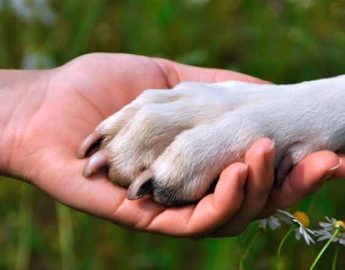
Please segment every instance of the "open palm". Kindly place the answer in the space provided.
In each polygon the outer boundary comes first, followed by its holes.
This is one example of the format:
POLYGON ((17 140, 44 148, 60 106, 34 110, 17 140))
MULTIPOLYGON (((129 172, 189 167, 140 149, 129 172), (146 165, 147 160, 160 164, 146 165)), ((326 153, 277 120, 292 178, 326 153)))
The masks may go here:
MULTIPOLYGON (((274 150, 268 148, 269 140, 260 142, 250 150, 246 157, 246 162, 250 165, 247 172, 242 163, 234 163, 222 173, 214 194, 208 195, 197 204, 180 208, 164 208, 148 198, 132 201, 126 200, 126 190, 111 183, 107 178, 105 173, 98 173, 89 178, 83 178, 82 173, 86 160, 78 160, 75 153, 81 141, 102 120, 132 100, 142 91, 149 88, 169 88, 182 80, 205 81, 237 80, 256 81, 260 80, 241 74, 227 71, 203 69, 180 65, 166 60, 119 54, 92 54, 78 58, 59 68, 48 71, 30 87, 28 96, 24 98, 20 110, 25 113, 25 117, 11 123, 16 140, 11 149, 12 155, 10 165, 14 174, 31 182, 61 202, 75 208, 107 219, 130 228, 180 236, 205 235, 220 227, 215 234, 220 236, 233 234, 243 230, 250 221, 262 212, 270 194, 275 207, 287 207, 301 198, 318 184, 317 180, 331 167, 339 161, 335 154, 325 151, 308 159, 314 164, 322 159, 323 163, 308 176, 304 173, 299 193, 289 187, 285 192, 284 187, 276 192, 280 196, 286 195, 285 201, 270 193, 273 181, 273 169, 264 165, 273 160, 274 150), (252 207, 253 203, 260 206, 252 207)), ((307 160, 300 167, 295 169, 296 177, 304 172, 307 160)))

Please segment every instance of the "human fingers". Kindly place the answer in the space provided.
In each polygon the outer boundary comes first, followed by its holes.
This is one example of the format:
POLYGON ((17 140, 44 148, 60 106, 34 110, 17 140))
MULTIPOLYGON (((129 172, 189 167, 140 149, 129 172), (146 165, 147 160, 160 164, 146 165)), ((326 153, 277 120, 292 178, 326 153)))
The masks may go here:
POLYGON ((274 189, 269 198, 263 211, 260 216, 264 217, 270 214, 277 209, 285 209, 295 204, 311 193, 312 193, 319 189, 322 185, 326 181, 336 174, 338 169, 343 166, 342 161, 336 154, 330 151, 319 151, 308 156, 296 165, 288 176, 284 180, 281 186, 274 189))
POLYGON ((254 83, 270 83, 270 82, 248 75, 241 73, 222 69, 206 68, 198 67, 177 63, 169 60, 153 58, 155 62, 159 65, 165 75, 169 86, 172 87, 179 83, 183 81, 211 82, 229 81, 232 80, 242 81, 254 83))
POLYGON ((274 177, 274 143, 269 139, 265 138, 257 141, 253 145, 246 153, 245 161, 248 166, 248 177, 246 183, 244 199, 240 211, 225 224, 215 232, 212 236, 217 237, 222 237, 236 235, 243 231, 252 220, 254 220, 261 211, 265 204, 273 185, 274 177))
POLYGON ((157 215, 145 229, 151 231, 178 236, 183 236, 194 237, 206 235, 222 224, 230 217, 234 215, 239 209, 241 207, 244 193, 244 186, 247 176, 247 166, 243 163, 234 163, 225 170, 222 173, 213 194, 210 194, 201 199, 197 204, 180 208, 170 208, 157 215))

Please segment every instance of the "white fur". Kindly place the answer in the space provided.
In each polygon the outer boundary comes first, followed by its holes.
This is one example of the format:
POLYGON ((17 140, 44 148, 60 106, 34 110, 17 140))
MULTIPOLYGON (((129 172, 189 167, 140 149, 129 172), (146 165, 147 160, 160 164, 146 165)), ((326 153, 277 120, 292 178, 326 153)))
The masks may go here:
POLYGON ((322 149, 338 150, 345 145, 345 76, 289 85, 263 85, 241 82, 204 83, 188 82, 180 83, 171 90, 147 90, 131 103, 102 122, 96 129, 106 137, 104 145, 110 155, 110 167, 112 179, 123 185, 127 185, 145 169, 150 168, 155 176, 155 180, 160 187, 166 187, 177 192, 171 196, 180 200, 195 200, 203 196, 212 182, 226 166, 233 162, 243 160, 245 152, 256 139, 267 137, 274 139, 276 147, 276 167, 285 158, 290 158, 294 165, 309 153, 322 149))

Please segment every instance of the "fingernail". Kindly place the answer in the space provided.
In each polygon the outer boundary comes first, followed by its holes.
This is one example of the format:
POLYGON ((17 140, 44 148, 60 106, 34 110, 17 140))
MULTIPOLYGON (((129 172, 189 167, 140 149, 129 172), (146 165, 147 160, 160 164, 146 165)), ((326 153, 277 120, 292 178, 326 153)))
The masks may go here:
POLYGON ((271 145, 267 149, 265 157, 265 163, 266 171, 273 170, 274 168, 274 162, 275 162, 273 157, 270 154, 274 148, 275 147, 275 143, 274 140, 272 140, 271 145))
POLYGON ((271 139, 271 144, 269 148, 269 150, 270 152, 273 148, 274 150, 275 144, 275 143, 274 139, 271 139))
POLYGON ((245 163, 243 163, 242 171, 239 171, 239 176, 242 180, 242 184, 243 186, 245 185, 248 174, 249 165, 245 163))
POLYGON ((341 158, 339 158, 339 163, 333 167, 328 170, 325 174, 323 178, 324 182, 326 180, 328 180, 333 176, 337 169, 341 166, 343 162, 341 158))

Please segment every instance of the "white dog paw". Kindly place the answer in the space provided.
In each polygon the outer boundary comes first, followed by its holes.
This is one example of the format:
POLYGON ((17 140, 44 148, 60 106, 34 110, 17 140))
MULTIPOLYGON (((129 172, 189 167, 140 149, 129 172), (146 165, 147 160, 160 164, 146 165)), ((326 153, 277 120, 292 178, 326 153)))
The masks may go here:
POLYGON ((118 112, 104 120, 82 144, 79 150, 79 157, 88 156, 97 150, 90 158, 85 168, 84 175, 87 176, 95 172, 105 165, 109 166, 109 177, 114 182, 129 188, 128 197, 133 200, 148 193, 152 194, 155 201, 167 205, 176 205, 196 201, 206 194, 212 183, 224 168, 234 162, 243 160, 245 153, 254 141, 263 137, 273 138, 276 146, 276 177, 279 182, 288 174, 291 167, 308 154, 321 149, 338 150, 343 142, 338 138, 344 135, 344 117, 337 119, 336 112, 327 113, 327 106, 318 101, 326 96, 318 95, 310 96, 310 90, 322 86, 322 80, 313 83, 277 86, 273 85, 262 85, 239 82, 231 82, 207 84, 189 82, 180 84, 171 90, 148 90, 118 112))

